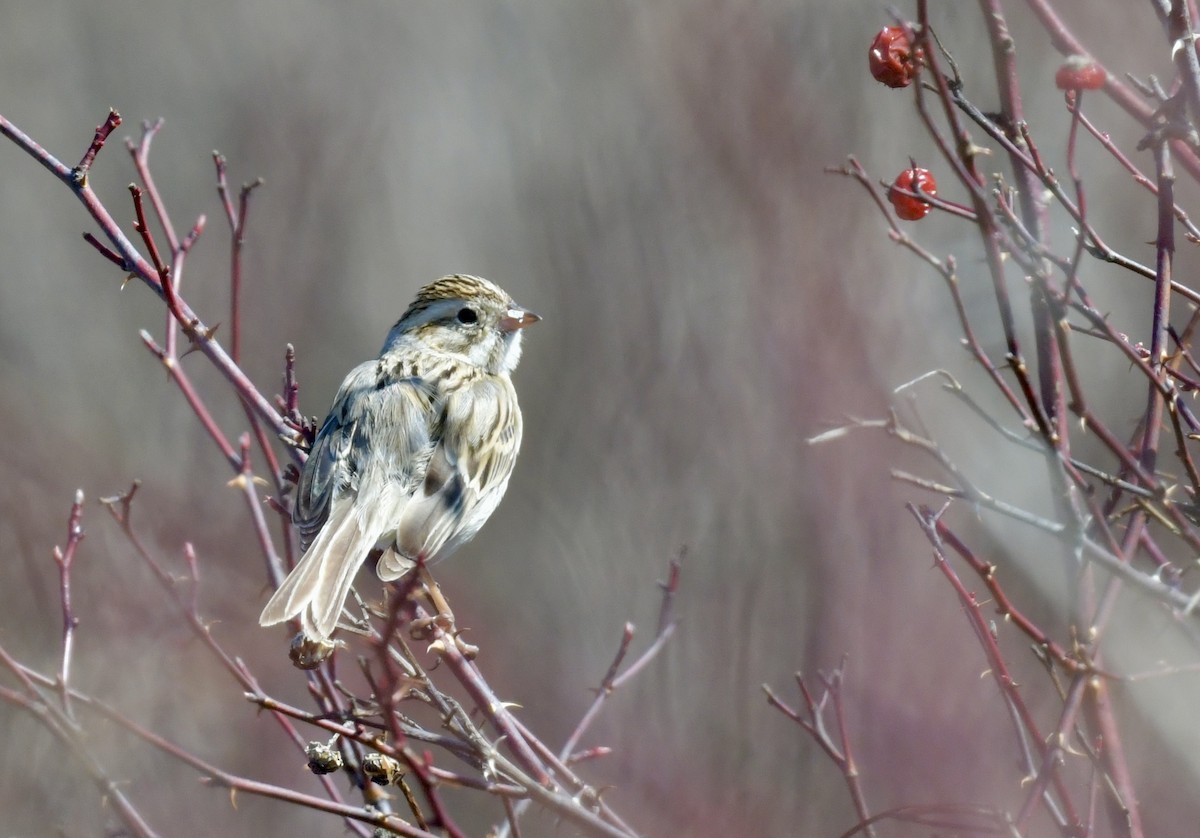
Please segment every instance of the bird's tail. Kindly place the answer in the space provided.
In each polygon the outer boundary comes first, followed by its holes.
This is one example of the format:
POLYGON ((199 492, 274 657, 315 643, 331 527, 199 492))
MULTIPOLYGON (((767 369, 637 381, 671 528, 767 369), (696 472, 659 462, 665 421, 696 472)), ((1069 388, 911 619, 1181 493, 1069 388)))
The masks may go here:
POLYGON ((350 502, 334 503, 323 527, 300 561, 269 600, 260 617, 260 626, 270 626, 299 616, 304 633, 314 639, 328 641, 334 630, 343 605, 359 567, 376 542, 350 502))

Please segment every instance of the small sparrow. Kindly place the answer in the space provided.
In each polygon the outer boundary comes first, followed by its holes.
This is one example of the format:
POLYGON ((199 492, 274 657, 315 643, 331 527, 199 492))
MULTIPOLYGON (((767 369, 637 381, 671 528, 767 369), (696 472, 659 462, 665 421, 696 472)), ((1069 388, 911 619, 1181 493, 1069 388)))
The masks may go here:
POLYGON ((385 582, 399 578, 420 560, 436 562, 473 537, 495 509, 505 493, 522 437, 522 419, 510 375, 520 359, 522 330, 541 318, 517 305, 506 292, 486 279, 453 274, 426 285, 387 336, 378 359, 360 364, 347 375, 318 434, 298 480, 293 515, 305 554, 264 608, 259 623, 266 626, 299 617, 304 634, 316 642, 329 642, 359 566, 372 554, 378 554, 377 574, 385 582))

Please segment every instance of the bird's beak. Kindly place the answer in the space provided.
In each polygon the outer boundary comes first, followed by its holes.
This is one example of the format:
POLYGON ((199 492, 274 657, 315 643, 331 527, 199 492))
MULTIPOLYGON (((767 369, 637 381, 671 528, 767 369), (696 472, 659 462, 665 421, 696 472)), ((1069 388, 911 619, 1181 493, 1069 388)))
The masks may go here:
POLYGON ((528 311, 512 308, 507 311, 504 317, 499 320, 499 328, 502 332, 510 333, 534 324, 542 319, 539 315, 528 311))

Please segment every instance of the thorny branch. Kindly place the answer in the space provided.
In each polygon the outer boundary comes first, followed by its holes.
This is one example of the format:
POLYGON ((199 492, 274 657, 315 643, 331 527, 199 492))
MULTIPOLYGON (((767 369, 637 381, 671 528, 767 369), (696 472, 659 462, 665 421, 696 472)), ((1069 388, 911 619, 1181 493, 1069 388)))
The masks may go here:
MULTIPOLYGON (((1200 181, 1200 77, 1194 0, 1154 0, 1176 78, 1169 84, 1126 82, 1106 56, 1093 56, 1048 0, 1027 0, 1025 5, 1074 69, 1086 65, 1097 84, 1068 72, 1054 78, 1065 89, 1063 125, 1027 122, 1031 92, 1045 90, 1049 81, 1021 71, 1019 50, 1000 0, 978 0, 979 26, 992 53, 995 90, 968 89, 950 48, 938 38, 935 4, 917 0, 915 20, 895 19, 918 60, 912 87, 912 115, 936 149, 935 161, 922 160, 942 181, 928 216, 949 226, 974 228, 978 247, 967 257, 933 252, 891 212, 879 182, 855 156, 830 171, 851 179, 865 189, 885 223, 888 238, 940 276, 949 294, 966 349, 1010 412, 997 416, 941 370, 916 380, 937 376, 968 418, 997 432, 1003 445, 1042 456, 1050 510, 1024 507, 988 493, 985 480, 961 465, 920 419, 912 382, 896 390, 908 397, 883 418, 859 419, 811 438, 810 443, 829 442, 857 429, 881 431, 927 457, 936 473, 928 476, 892 468, 895 480, 943 498, 942 510, 908 505, 934 550, 936 565, 954 592, 1000 692, 1025 767, 1021 800, 1011 813, 990 805, 971 810, 999 834, 1040 834, 1044 817, 1062 834, 1089 836, 1106 831, 1140 837, 1146 833, 1117 705, 1123 694, 1112 689, 1127 677, 1105 655, 1118 603, 1167 614, 1200 651, 1200 633, 1194 625, 1200 590, 1193 573, 1200 548, 1200 472, 1191 450, 1200 432, 1189 398, 1200 384, 1192 343, 1200 327, 1200 294, 1177 277, 1177 225, 1188 245, 1200 242, 1176 175, 1200 181), (946 520, 954 500, 988 524, 1006 519, 1044 534, 1057 553, 1071 591, 1063 614, 1049 623, 1000 581, 1006 566, 971 544, 972 537, 946 520), (1092 141, 1147 200, 1140 207, 1156 220, 1152 266, 1110 245, 1078 152, 1092 141), (1091 299, 1094 268, 1101 262, 1155 288, 1144 312, 1105 312, 1091 299), (999 642, 998 627, 982 615, 988 603, 1029 642, 1046 675, 1045 683, 1017 685, 999 642), (1108 402, 1087 393, 1103 353, 1110 353, 1130 371, 1123 403, 1141 402, 1136 422, 1104 414, 1108 402), (1121 148, 1086 109, 1099 96, 1109 97, 1145 133, 1136 154, 1121 148), (990 287, 1003 346, 999 352, 982 339, 981 312, 964 304, 963 284, 982 282, 990 287), (1036 689, 1058 700, 1057 717, 1048 725, 1031 710, 1036 689), (964 563, 987 588, 988 602, 978 600, 953 567, 964 563), (1044 151, 1061 147, 1068 177, 1059 178, 1044 151), (1056 241, 1056 220, 1072 226, 1069 242, 1056 241), (1087 771, 1072 770, 1070 756, 1087 759, 1087 771), (962 264, 982 265, 974 277, 961 274, 962 264), (1022 285, 1030 294, 1023 306, 1015 293, 1022 285), (1034 346, 1031 363, 1022 344, 1034 346)), ((845 760, 834 740, 819 735, 810 701, 807 731, 838 766, 845 760)), ((1155 669, 1163 674, 1194 671, 1194 659, 1155 669)), ((867 817, 856 803, 860 833, 886 816, 867 817)), ((921 807, 899 807, 891 813, 922 813, 921 807)))
MULTIPOLYGON (((358 659, 365 688, 343 682, 336 653, 308 673, 308 687, 317 711, 300 710, 269 695, 244 660, 217 639, 201 605, 201 560, 191 543, 183 544, 184 574, 178 574, 148 547, 132 522, 138 483, 126 492, 103 500, 134 552, 151 571, 172 608, 255 707, 266 711, 320 777, 324 799, 226 772, 71 684, 72 652, 78 623, 71 594, 71 569, 82 534, 82 494, 71 508, 67 545, 56 552, 63 609, 63 654, 56 679, 15 661, 0 642, 0 664, 17 678, 20 689, 0 688, 0 700, 31 714, 68 746, 132 835, 156 835, 86 746, 86 730, 73 708, 82 706, 201 773, 206 783, 237 793, 259 795, 334 815, 354 834, 369 835, 371 826, 405 836, 463 835, 441 790, 448 785, 491 795, 505 813, 506 825, 516 835, 521 808, 533 802, 586 834, 626 838, 637 833, 568 765, 609 752, 601 746, 579 755, 571 752, 608 696, 656 657, 676 628, 670 610, 679 582, 679 562, 671 563, 654 640, 636 661, 618 673, 627 642, 561 757, 540 741, 494 692, 472 659, 478 650, 462 642, 447 606, 426 570, 395 590, 383 613, 360 602, 361 617, 350 616, 347 631, 366 636, 376 655, 358 659), (475 712, 450 696, 404 639, 406 630, 431 642, 425 656, 467 692, 475 712), (405 706, 408 701, 431 707, 443 726, 440 732, 412 721, 405 706), (328 771, 344 771, 363 800, 359 806, 347 801, 328 771), (398 816, 380 785, 397 785, 412 818, 398 816), (464 764, 454 771, 435 761, 434 749, 464 764), (477 714, 497 731, 498 742, 490 742, 475 721, 477 714), (303 726, 332 737, 327 744, 305 740, 303 726), (418 580, 433 611, 417 601, 418 580), (57 705, 46 700, 47 689, 58 692, 57 705)), ((230 232, 230 353, 185 301, 180 283, 188 255, 206 227, 201 215, 181 239, 150 171, 149 152, 163 122, 144 123, 140 140, 126 142, 141 184, 129 187, 140 247, 129 240, 88 184, 88 173, 121 118, 114 110, 100 126, 79 165, 70 169, 0 115, 0 131, 71 188, 100 228, 101 237, 85 233, 87 243, 131 278, 139 278, 163 299, 167 315, 162 341, 143 330, 142 342, 157 357, 233 473, 230 484, 244 496, 254 539, 271 584, 278 584, 294 561, 290 518, 283 498, 316 428, 299 411, 295 351, 287 346, 282 392, 275 407, 241 371, 243 255, 250 196, 261 180, 245 185, 235 201, 228 184, 226 160, 216 154, 217 190, 230 232), (233 438, 219 425, 205 395, 179 363, 192 350, 199 352, 220 371, 244 408, 249 430, 233 438), (278 516, 284 548, 281 558, 263 511, 259 488, 266 483, 276 494, 266 500, 278 516), (273 444, 283 440, 292 462, 281 467, 273 444), (175 337, 181 331, 191 347, 180 355, 175 337)))
POLYGON ((796 710, 779 698, 767 684, 761 685, 769 704, 801 727, 839 769, 847 786, 862 831, 871 838, 876 835, 865 799, 858 768, 854 759, 848 732, 842 688, 847 660, 844 656, 838 666, 830 673, 819 673, 818 677, 823 689, 820 699, 815 698, 803 676, 798 672, 794 676, 804 703, 804 710, 796 710), (832 705, 837 734, 832 734, 826 725, 825 710, 832 705))

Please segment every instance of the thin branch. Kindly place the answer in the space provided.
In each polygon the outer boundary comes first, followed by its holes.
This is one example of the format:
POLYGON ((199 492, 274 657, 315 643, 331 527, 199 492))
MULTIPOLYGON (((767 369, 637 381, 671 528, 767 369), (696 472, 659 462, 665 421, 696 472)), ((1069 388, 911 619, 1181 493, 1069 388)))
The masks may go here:
MULTIPOLYGON (((88 185, 86 176, 77 175, 78 170, 66 166, 0 114, 0 133, 8 138, 71 189, 108 238, 112 251, 122 259, 127 271, 134 274, 165 299, 165 292, 156 267, 146 261, 88 185)), ((179 302, 178 309, 181 323, 189 323, 197 336, 196 347, 204 354, 274 432, 284 439, 291 439, 294 435, 279 415, 212 336, 212 332, 185 303, 179 302)), ((103 143, 92 142, 96 150, 85 156, 85 161, 93 161, 103 143)), ((108 119, 119 125, 119 115, 112 111, 108 119)))
POLYGON ((847 786, 862 831, 871 838, 876 835, 872 817, 866 803, 858 768, 853 756, 846 719, 842 690, 847 659, 844 655, 837 667, 830 673, 820 673, 819 678, 824 688, 820 699, 816 700, 801 673, 795 673, 795 679, 805 705, 803 712, 791 707, 780 699, 767 684, 761 685, 769 704, 800 726, 838 767, 847 786), (828 730, 825 719, 825 709, 831 703, 837 727, 836 739, 828 730))
POLYGON ((57 683, 64 712, 68 718, 74 718, 70 703, 70 679, 75 630, 80 622, 73 612, 71 593, 71 570, 77 549, 84 536, 82 525, 82 512, 84 497, 82 490, 77 490, 68 518, 66 548, 55 546, 53 555, 59 570, 62 614, 62 648, 61 661, 57 683))
MULTIPOLYGON (((86 185, 88 173, 98 154, 111 134, 122 122, 120 115, 114 110, 110 110, 105 121, 97 126, 93 139, 80 161, 72 172, 73 179, 81 186, 86 185)), ((15 140, 16 137, 5 132, 7 136, 15 140)))

